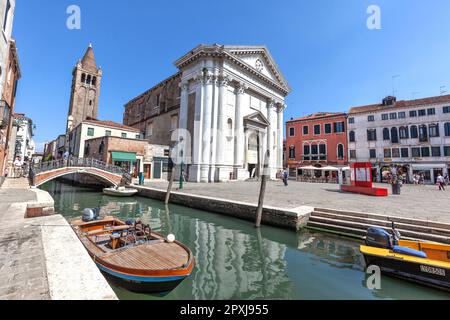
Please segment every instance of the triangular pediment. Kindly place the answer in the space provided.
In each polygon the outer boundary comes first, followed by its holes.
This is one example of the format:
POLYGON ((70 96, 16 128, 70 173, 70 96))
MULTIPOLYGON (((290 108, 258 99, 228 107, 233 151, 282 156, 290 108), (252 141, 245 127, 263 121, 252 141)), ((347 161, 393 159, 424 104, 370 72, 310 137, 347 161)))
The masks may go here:
POLYGON ((258 124, 265 127, 265 126, 269 126, 270 123, 269 122, 265 116, 260 112, 259 111, 244 117, 244 123, 249 122, 256 124, 258 124))
POLYGON ((254 70, 263 75, 290 91, 289 85, 268 50, 265 46, 225 46, 224 49, 235 57, 237 58, 254 70))

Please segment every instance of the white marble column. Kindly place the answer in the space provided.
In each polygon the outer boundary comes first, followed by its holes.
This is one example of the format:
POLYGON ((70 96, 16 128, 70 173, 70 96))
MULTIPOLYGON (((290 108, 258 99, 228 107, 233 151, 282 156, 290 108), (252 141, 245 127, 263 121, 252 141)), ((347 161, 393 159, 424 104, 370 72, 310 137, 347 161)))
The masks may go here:
POLYGON ((203 126, 202 128, 203 118, 204 99, 205 85, 204 78, 202 73, 200 73, 194 78, 196 82, 195 101, 195 109, 194 128, 194 132, 190 134, 192 134, 193 143, 192 160, 192 164, 189 170, 189 177, 190 181, 195 182, 200 182, 200 167, 202 160, 202 138, 203 126))
POLYGON ((283 126, 285 105, 281 105, 279 104, 277 108, 277 166, 279 170, 283 169, 283 126))
POLYGON ((211 153, 211 130, 212 122, 213 100, 213 83, 214 77, 212 73, 206 71, 205 78, 205 83, 204 106, 203 110, 202 133, 201 172, 200 182, 209 182, 209 176, 211 153))
POLYGON ((191 140, 186 137, 187 133, 188 103, 188 90, 189 86, 188 81, 182 81, 179 86, 181 89, 180 105, 179 124, 179 128, 178 141, 181 147, 178 151, 182 152, 183 156, 181 158, 179 153, 177 157, 180 157, 184 164, 188 164, 187 157, 190 157, 192 151, 185 149, 192 146, 185 143, 191 140))
POLYGON ((234 163, 235 169, 242 169, 244 162, 244 138, 243 115, 243 108, 245 91, 247 90, 247 86, 241 82, 237 88, 236 95, 235 118, 235 138, 234 159, 234 163))
POLYGON ((228 133, 226 112, 227 94, 227 87, 230 80, 229 76, 223 76, 219 78, 219 85, 218 108, 218 119, 217 136, 216 159, 216 165, 218 166, 217 173, 217 180, 220 181, 225 180, 226 178, 222 170, 225 165, 225 148, 227 143, 226 138, 228 133))
POLYGON ((219 76, 217 73, 213 78, 213 94, 212 115, 212 119, 211 144, 209 178, 209 182, 215 182, 216 178, 216 157, 217 151, 218 129, 218 125, 219 93, 219 76))
POLYGON ((275 101, 273 99, 269 99, 267 102, 267 119, 269 123, 269 125, 267 128, 267 150, 264 150, 264 155, 268 149, 270 151, 269 168, 268 166, 269 172, 272 172, 273 164, 277 161, 273 161, 273 159, 277 159, 277 155, 274 151, 273 148, 275 141, 273 141, 273 137, 272 118, 272 112, 275 105, 275 101))

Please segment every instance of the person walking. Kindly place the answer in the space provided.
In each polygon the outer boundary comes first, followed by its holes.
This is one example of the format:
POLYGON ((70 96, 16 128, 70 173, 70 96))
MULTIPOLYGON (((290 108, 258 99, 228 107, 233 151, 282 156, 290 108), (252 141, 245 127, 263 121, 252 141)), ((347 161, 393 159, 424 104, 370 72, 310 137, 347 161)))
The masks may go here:
POLYGON ((283 176, 283 181, 285 186, 288 186, 288 172, 285 170, 284 169, 283 176))
POLYGON ((439 187, 439 191, 445 191, 445 180, 444 178, 440 173, 437 178, 437 183, 439 187))
POLYGON ((22 174, 22 167, 23 163, 19 155, 18 157, 17 155, 16 159, 13 164, 14 170, 14 178, 21 178, 22 174))

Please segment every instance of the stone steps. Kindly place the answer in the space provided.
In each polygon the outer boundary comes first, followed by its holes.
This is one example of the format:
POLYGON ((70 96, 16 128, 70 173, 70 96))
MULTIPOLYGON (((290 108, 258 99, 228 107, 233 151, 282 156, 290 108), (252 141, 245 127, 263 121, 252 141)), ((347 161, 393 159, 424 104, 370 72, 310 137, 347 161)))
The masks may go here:
POLYGON ((405 239, 423 240, 450 244, 450 225, 448 224, 424 221, 404 218, 383 216, 381 215, 342 211, 327 209, 317 209, 312 213, 307 225, 308 228, 317 229, 347 235, 359 237, 364 237, 368 228, 373 227, 379 227, 391 232, 392 224, 393 220, 397 229, 405 239))
POLYGON ((18 179, 12 178, 6 178, 2 186, 2 188, 17 189, 29 189, 30 187, 28 180, 29 179, 23 178, 16 178, 18 179))

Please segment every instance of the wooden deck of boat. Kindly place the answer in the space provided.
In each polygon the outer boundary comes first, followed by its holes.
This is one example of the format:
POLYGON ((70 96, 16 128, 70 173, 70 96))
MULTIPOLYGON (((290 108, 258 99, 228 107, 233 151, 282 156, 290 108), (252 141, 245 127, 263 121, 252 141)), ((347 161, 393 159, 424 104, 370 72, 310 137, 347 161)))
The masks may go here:
POLYGON ((110 264, 126 268, 140 270, 167 270, 176 268, 180 268, 184 265, 188 263, 189 256, 188 252, 176 243, 160 242, 162 243, 147 244, 129 248, 118 252, 113 252, 102 256, 101 259, 110 264))

